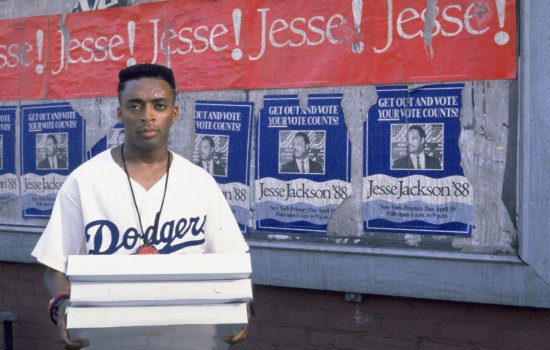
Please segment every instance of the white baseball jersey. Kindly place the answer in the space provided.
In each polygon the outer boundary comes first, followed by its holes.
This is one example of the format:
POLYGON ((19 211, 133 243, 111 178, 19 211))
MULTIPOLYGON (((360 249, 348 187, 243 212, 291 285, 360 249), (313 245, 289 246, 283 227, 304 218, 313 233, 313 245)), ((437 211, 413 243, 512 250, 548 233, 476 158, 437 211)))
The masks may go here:
MULTIPOLYGON (((78 254, 133 254, 143 243, 141 230, 126 173, 112 158, 110 149, 99 154, 79 167, 71 173, 58 193, 49 222, 32 253, 39 262, 64 273, 68 256, 78 254)), ((132 184, 146 237, 162 254, 179 253, 212 253, 247 252, 248 248, 228 204, 214 179, 203 169, 172 152, 173 159, 170 169, 167 191, 161 215, 157 216, 163 197, 166 175, 147 191, 132 179, 132 184)))

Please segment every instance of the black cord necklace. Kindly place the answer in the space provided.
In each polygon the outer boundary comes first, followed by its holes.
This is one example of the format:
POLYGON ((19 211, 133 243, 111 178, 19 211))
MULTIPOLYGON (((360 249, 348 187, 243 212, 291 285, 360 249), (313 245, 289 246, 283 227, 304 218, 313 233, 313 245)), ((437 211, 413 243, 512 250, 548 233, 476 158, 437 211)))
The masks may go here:
MULTIPOLYGON (((135 195, 125 160, 124 153, 124 143, 121 146, 121 156, 127 178, 131 192, 134 205, 138 218, 140 226, 141 232, 141 237, 143 241, 143 246, 138 249, 138 254, 140 254, 140 250, 145 247, 151 247, 153 251, 152 254, 159 253, 153 245, 149 243, 144 231, 141 217, 140 213, 135 196, 135 195)), ((156 215, 160 218, 162 212, 165 199, 167 191, 169 175, 171 159, 170 151, 167 151, 167 156, 166 175, 163 195, 161 205, 159 210, 156 215)))

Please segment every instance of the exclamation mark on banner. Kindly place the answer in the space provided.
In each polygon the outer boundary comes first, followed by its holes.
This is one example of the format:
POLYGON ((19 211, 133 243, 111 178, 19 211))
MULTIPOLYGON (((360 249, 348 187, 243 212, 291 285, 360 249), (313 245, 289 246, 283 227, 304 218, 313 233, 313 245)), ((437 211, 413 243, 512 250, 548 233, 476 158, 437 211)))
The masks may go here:
POLYGON ((241 22, 242 17, 242 13, 240 9, 234 9, 232 14, 233 24, 234 24, 235 42, 237 48, 233 49, 232 54, 232 58, 235 60, 239 60, 241 59, 243 55, 243 51, 238 47, 240 44, 241 22))
MULTIPOLYGON (((504 27, 505 19, 505 13, 506 3, 505 5, 506 0, 495 0, 497 9, 499 25, 500 30, 504 27)), ((508 33, 505 32, 501 30, 495 34, 495 39, 494 37, 495 42, 499 45, 503 45, 507 44, 510 38, 508 33)))
POLYGON ((358 41, 357 39, 352 45, 352 51, 357 54, 361 53, 364 49, 364 43, 361 41, 359 39, 361 28, 361 21, 363 5, 363 0, 352 0, 352 7, 354 22, 354 26, 358 41))
POLYGON ((39 62, 36 66, 35 70, 37 74, 42 74, 44 71, 44 67, 42 63, 43 41, 44 34, 42 30, 37 30, 36 35, 36 41, 37 45, 35 46, 37 47, 38 61, 39 62))
POLYGON ((134 54, 135 32, 135 23, 134 21, 130 21, 129 23, 128 21, 128 35, 129 43, 130 57, 127 61, 127 66, 131 66, 136 64, 136 61, 134 57, 133 58, 134 54))

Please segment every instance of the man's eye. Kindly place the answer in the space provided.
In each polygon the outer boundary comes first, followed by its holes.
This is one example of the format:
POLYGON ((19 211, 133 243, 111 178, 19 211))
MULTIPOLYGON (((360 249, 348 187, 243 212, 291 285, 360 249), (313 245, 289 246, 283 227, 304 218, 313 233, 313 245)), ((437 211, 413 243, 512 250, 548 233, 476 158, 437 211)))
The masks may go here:
POLYGON ((155 103, 155 108, 158 110, 162 110, 166 108, 167 107, 166 104, 161 103, 157 103, 156 105, 155 103))
POLYGON ((129 107, 129 109, 133 111, 137 111, 141 109, 141 106, 138 104, 130 104, 129 107))

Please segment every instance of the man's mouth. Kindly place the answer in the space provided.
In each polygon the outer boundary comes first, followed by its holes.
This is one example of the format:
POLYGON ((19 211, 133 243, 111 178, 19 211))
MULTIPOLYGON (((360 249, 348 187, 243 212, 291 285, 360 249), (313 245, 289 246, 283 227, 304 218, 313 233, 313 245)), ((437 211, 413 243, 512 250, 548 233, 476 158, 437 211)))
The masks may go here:
POLYGON ((143 129, 138 132, 144 137, 152 137, 156 135, 158 131, 155 129, 151 129, 147 128, 149 129, 143 129))

